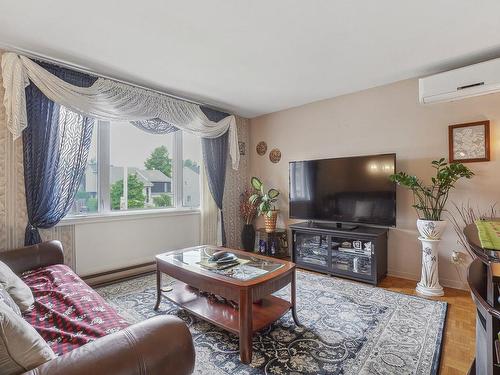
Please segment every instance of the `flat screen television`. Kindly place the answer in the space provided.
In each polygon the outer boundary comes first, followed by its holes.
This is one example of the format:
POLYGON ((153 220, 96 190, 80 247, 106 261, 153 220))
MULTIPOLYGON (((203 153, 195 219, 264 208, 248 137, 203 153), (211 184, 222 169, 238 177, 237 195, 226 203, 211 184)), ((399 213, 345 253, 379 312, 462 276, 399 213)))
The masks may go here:
POLYGON ((289 218, 309 220, 328 221, 339 223, 350 223, 385 226, 396 226, 396 185, 389 180, 389 176, 395 172, 396 154, 391 154, 375 155, 300 161, 289 162, 289 218))

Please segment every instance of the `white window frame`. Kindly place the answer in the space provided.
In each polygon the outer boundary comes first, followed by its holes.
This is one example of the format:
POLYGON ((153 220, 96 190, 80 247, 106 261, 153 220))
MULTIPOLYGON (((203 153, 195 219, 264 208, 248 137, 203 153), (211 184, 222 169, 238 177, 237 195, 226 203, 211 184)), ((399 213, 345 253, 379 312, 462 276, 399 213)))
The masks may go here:
POLYGON ((174 131, 173 148, 173 155, 172 157, 173 163, 172 167, 173 171, 173 184, 172 188, 173 190, 173 194, 174 208, 183 208, 183 146, 182 131, 174 131))
MULTIPOLYGON (((200 207, 186 207, 183 206, 183 136, 182 131, 177 131, 173 133, 172 167, 172 179, 173 207, 165 208, 157 208, 126 210, 121 211, 117 210, 111 210, 109 174, 110 168, 110 123, 106 121, 98 121, 97 125, 94 129, 97 133, 97 171, 98 179, 97 184, 98 212, 94 213, 80 214, 69 214, 61 220, 61 225, 65 225, 83 222, 94 222, 114 220, 124 218, 149 217, 171 215, 200 214, 200 207)), ((201 204, 201 173, 200 175, 200 206, 201 204)))

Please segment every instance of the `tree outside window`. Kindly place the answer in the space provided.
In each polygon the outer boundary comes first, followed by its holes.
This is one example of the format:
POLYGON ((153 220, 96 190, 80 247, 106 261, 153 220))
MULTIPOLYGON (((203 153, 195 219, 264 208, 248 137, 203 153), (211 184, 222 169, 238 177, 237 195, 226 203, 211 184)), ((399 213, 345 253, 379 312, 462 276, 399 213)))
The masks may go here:
MULTIPOLYGON (((127 200, 128 208, 144 208, 146 197, 143 192, 144 190, 144 185, 138 178, 135 174, 129 174, 127 180, 128 178, 127 188, 128 186, 128 195, 127 200)), ((123 179, 115 182, 111 187, 111 206, 113 210, 120 210, 120 200, 123 194, 123 179)))
POLYGON ((172 175, 172 160, 169 156, 169 152, 166 146, 160 146, 155 148, 148 159, 144 163, 146 169, 151 170, 158 170, 165 174, 166 176, 171 177, 172 175))

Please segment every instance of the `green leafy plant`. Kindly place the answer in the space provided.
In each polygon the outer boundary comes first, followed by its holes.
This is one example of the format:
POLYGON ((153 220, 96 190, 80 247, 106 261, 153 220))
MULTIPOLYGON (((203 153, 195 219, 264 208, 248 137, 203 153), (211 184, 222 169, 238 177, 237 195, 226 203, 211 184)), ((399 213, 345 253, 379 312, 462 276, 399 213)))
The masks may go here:
POLYGON ((146 170, 158 170, 167 176, 171 178, 172 170, 172 160, 169 156, 169 152, 166 146, 160 146, 155 148, 149 157, 144 163, 146 170))
POLYGON ((167 194, 162 194, 156 197, 153 197, 153 202, 156 208, 157 207, 168 207, 172 206, 172 202, 171 197, 167 194))
POLYGON ((278 190, 272 188, 265 192, 263 183, 256 177, 251 177, 251 184, 255 191, 255 193, 250 196, 249 201, 251 204, 256 206, 258 215, 272 217, 272 212, 276 210, 275 203, 279 194, 280 194, 278 190))
POLYGON ((462 178, 470 179, 475 174, 461 163, 454 163, 448 164, 443 157, 441 159, 432 161, 432 166, 436 171, 436 175, 432 177, 430 185, 425 185, 420 179, 415 176, 411 176, 403 172, 396 173, 390 176, 390 180, 411 190, 413 194, 414 202, 413 207, 415 208, 420 219, 437 221, 441 220, 441 215, 448 198, 450 190, 455 187, 455 182, 462 178))
MULTIPOLYGON (((135 174, 129 174, 127 183, 128 191, 127 203, 128 208, 144 208, 144 204, 146 199, 145 195, 143 194, 144 184, 138 178, 135 174)), ((120 209, 120 200, 123 193, 123 179, 122 179, 115 182, 111 187, 111 206, 114 211, 120 209)))

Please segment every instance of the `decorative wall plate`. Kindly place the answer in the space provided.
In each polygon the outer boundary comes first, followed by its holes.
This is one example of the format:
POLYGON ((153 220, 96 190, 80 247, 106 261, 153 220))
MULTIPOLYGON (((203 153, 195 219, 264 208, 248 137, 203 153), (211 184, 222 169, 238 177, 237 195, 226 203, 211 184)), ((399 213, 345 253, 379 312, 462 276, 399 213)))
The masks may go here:
POLYGON ((267 146, 266 142, 262 141, 258 143, 256 147, 256 152, 257 150, 258 155, 263 156, 267 151, 267 146))
POLYGON ((281 159, 281 151, 278 149, 276 148, 270 151, 269 157, 270 161, 274 163, 278 163, 281 159))

